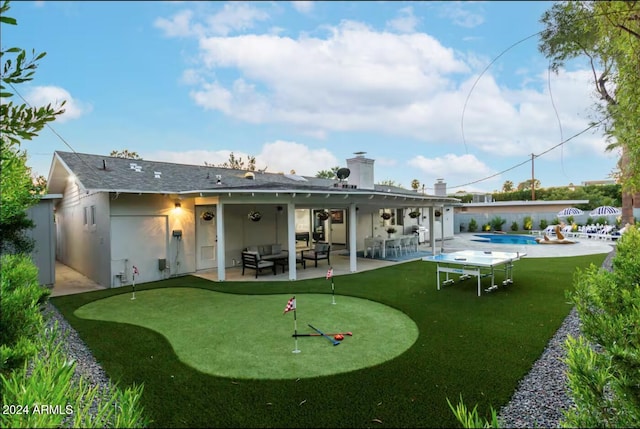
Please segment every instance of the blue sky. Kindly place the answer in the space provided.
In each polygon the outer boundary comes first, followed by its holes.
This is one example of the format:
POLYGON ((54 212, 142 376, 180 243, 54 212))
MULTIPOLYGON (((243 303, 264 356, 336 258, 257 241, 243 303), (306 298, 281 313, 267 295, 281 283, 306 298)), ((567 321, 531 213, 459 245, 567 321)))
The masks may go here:
POLYGON ((445 180, 449 192, 500 190, 507 179, 517 184, 532 177, 531 156, 535 153, 534 174, 544 188, 609 179, 620 154, 605 152, 606 142, 600 131, 584 131, 593 119, 594 90, 587 61, 575 61, 557 75, 548 71, 548 61, 537 51, 540 16, 553 2, 500 1, 490 2, 286 2, 74 1, 12 2, 8 15, 18 19, 18 25, 2 27, 2 49, 14 46, 46 53, 32 81, 15 87, 32 106, 67 99, 66 112, 32 141, 24 143, 33 172, 47 176, 54 150, 101 154, 124 149, 137 152, 143 159, 202 165, 227 161, 231 152, 240 157, 256 156, 258 169, 307 175, 346 164, 360 150, 375 161, 375 181, 391 180, 407 189, 415 178, 431 193, 438 178, 445 180))

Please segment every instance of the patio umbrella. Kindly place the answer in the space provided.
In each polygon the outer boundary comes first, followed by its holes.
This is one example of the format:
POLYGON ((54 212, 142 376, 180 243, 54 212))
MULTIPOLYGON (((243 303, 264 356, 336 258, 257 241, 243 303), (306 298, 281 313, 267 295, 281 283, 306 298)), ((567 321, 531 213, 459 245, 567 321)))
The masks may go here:
POLYGON ((591 217, 592 216, 608 216, 619 215, 621 214, 621 210, 615 207, 609 206, 600 206, 590 212, 591 217))
POLYGON ((564 217, 581 215, 585 212, 577 208, 570 207, 562 210, 556 215, 559 217, 564 217))

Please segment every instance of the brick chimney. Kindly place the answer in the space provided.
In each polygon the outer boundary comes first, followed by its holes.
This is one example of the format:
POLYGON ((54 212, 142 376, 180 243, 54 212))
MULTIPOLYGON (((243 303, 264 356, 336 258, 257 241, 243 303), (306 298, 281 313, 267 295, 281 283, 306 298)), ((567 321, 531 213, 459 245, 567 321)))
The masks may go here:
POLYGON ((348 180, 349 184, 354 185, 360 189, 374 189, 374 160, 363 157, 366 152, 355 152, 355 157, 346 160, 350 173, 348 180))

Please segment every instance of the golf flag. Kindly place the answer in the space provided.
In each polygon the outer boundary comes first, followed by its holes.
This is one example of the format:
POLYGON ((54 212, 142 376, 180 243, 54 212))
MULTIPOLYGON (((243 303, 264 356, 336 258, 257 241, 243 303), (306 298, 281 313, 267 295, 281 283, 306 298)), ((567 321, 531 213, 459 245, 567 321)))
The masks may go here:
POLYGON ((135 275, 139 275, 139 272, 136 266, 133 266, 133 274, 135 275))
POLYGON ((333 275, 333 269, 331 266, 328 271, 326 275, 326 279, 328 279, 332 277, 333 275))
POLYGON ((289 311, 297 309, 296 308, 296 301, 295 296, 291 298, 290 298, 284 310, 283 314, 285 314, 289 311))

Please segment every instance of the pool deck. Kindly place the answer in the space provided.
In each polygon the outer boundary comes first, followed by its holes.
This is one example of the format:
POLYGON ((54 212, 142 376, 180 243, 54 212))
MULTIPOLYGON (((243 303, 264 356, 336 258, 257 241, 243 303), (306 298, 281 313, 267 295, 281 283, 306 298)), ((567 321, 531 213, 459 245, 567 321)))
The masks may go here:
POLYGON ((484 233, 461 233, 455 235, 453 239, 444 241, 444 252, 448 253, 459 250, 492 250, 497 251, 526 253, 527 258, 562 257, 576 256, 594 254, 609 253, 616 248, 616 241, 593 239, 569 239, 576 244, 513 244, 491 243, 476 241, 481 239, 475 235, 484 233))

